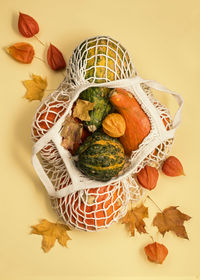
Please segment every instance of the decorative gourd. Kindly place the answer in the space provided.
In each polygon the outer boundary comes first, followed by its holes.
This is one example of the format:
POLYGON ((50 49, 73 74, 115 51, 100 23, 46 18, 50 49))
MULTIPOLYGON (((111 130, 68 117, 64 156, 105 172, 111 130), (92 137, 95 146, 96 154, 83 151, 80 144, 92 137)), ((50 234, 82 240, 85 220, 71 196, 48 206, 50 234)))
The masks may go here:
POLYGON ((112 221, 116 219, 119 214, 119 211, 122 205, 122 199, 123 187, 117 188, 113 185, 98 188, 94 188, 83 191, 85 192, 82 195, 82 199, 79 199, 79 192, 77 192, 64 198, 58 199, 58 205, 62 205, 61 206, 65 221, 70 221, 71 225, 76 225, 80 228, 86 230, 94 231, 98 229, 107 227, 112 221))
POLYGON ((80 171, 90 178, 101 181, 109 181, 112 177, 117 176, 121 169, 123 168, 125 160, 124 151, 123 147, 117 139, 112 138, 104 133, 97 131, 87 138, 83 144, 79 148, 77 152, 78 158, 76 162, 76 166, 78 167, 80 171))
POLYGON ((89 111, 90 119, 90 121, 85 121, 84 124, 88 129, 89 131, 93 132, 98 129, 101 125, 102 121, 105 117, 111 110, 111 105, 109 99, 109 94, 111 91, 111 89, 103 87, 92 87, 85 90, 80 94, 79 98, 85 100, 89 101, 95 104, 93 110, 89 111))
POLYGON ((119 138, 119 139, 123 146, 127 155, 130 155, 132 151, 136 150, 142 142, 145 137, 150 133, 151 125, 148 117, 143 110, 131 93, 123 89, 118 88, 114 90, 111 95, 110 101, 114 106, 119 113, 124 117, 126 123, 126 127, 125 134, 119 138))
POLYGON ((102 125, 103 129, 104 132, 110 136, 113 137, 117 138, 125 134, 126 124, 124 119, 121 114, 116 113, 112 113, 108 115, 107 116, 103 121, 102 125))
MULTIPOLYGON (((97 83, 101 83, 118 79, 122 78, 123 73, 125 73, 130 66, 131 69, 130 58, 127 52, 123 46, 117 42, 112 39, 111 41, 105 38, 100 38, 97 43, 93 38, 88 40, 87 44, 85 44, 85 41, 81 44, 85 47, 80 46, 78 50, 81 49, 81 54, 84 54, 82 59, 87 61, 86 67, 85 78, 93 82, 97 83), (96 53, 99 56, 95 57, 96 53), (106 70, 106 64, 108 68, 106 70), (117 74, 116 76, 115 71, 117 74), (87 47, 87 52, 86 50, 87 47)), ((76 54, 76 49, 75 52, 76 54)))

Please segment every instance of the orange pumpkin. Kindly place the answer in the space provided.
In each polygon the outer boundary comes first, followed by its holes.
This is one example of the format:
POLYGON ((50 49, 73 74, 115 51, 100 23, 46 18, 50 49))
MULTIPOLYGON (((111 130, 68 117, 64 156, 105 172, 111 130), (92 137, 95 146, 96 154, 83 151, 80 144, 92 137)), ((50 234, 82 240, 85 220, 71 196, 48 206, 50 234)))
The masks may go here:
POLYGON ((118 112, 122 115, 125 121, 126 125, 126 129, 124 135, 119 138, 119 139, 123 146, 125 150, 126 154, 130 155, 132 151, 136 150, 139 146, 145 137, 150 133, 151 125, 148 117, 143 110, 131 93, 126 90, 119 88, 113 90, 110 101, 114 106, 118 112))
MULTIPOLYGON (((40 108, 38 112, 36 114, 32 127, 32 137, 34 141, 38 141, 42 136, 46 134, 49 129, 53 126, 64 113, 66 109, 64 105, 66 101, 65 100, 61 100, 59 101, 55 101, 51 102, 48 104, 43 104, 40 108)), ((59 154, 56 149, 54 143, 50 142, 49 144, 44 147, 41 151, 41 155, 44 157, 48 156, 48 160, 52 162, 58 159, 59 158, 59 154)))
POLYGON ((94 231, 101 228, 106 228, 113 220, 117 218, 122 202, 119 196, 122 196, 123 187, 117 188, 111 185, 112 186, 105 186, 103 187, 84 190, 80 199, 80 193, 79 191, 66 197, 57 200, 57 205, 62 205, 59 211, 61 216, 68 222, 73 226, 86 230, 94 231))
POLYGON ((46 105, 47 104, 42 105, 40 109, 37 113, 35 117, 35 120, 33 124, 32 135, 35 140, 39 140, 57 121, 64 113, 66 109, 64 105, 65 100, 60 100, 62 101, 55 101, 46 105))

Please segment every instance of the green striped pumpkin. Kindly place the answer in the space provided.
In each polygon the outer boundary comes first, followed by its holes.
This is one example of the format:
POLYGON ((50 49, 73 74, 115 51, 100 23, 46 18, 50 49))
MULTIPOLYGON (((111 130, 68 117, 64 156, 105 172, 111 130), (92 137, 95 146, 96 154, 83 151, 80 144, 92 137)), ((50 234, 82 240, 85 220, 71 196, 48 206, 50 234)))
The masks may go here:
POLYGON ((90 178, 101 181, 109 181, 113 177, 117 176, 121 169, 123 168, 125 160, 124 150, 122 145, 118 140, 111 137, 100 131, 97 131, 88 137, 85 141, 79 148, 77 152, 78 158, 76 162, 77 168, 83 173, 90 178))

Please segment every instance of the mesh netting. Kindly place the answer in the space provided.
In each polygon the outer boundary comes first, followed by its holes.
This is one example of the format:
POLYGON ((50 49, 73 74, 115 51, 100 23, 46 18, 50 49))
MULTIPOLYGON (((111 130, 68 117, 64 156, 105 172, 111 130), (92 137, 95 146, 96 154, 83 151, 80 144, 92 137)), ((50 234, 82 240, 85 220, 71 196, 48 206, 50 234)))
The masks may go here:
POLYGON ((117 41, 105 36, 101 36, 99 37, 91 38, 81 43, 74 51, 71 57, 69 62, 68 73, 69 80, 74 82, 77 86, 87 81, 91 83, 102 83, 121 79, 125 79, 130 77, 136 74, 131 60, 130 56, 125 48, 117 41))
POLYGON ((137 76, 127 50, 118 42, 108 37, 101 36, 86 40, 75 49, 70 59, 66 77, 57 90, 44 100, 39 107, 35 115, 32 127, 32 137, 35 143, 33 151, 33 164, 38 174, 45 186, 51 198, 52 205, 62 219, 69 225, 75 228, 88 231, 93 231, 106 228, 126 214, 128 204, 131 199, 135 203, 143 196, 143 190, 136 180, 136 173, 147 164, 159 168, 160 165, 170 151, 173 141, 175 128, 168 109, 155 99, 152 94, 149 85, 174 94, 158 84, 145 82, 137 76), (67 115, 71 114, 71 110, 74 103, 82 91, 93 86, 100 86, 113 88, 117 87, 121 87, 128 90, 132 93, 148 116, 151 123, 151 131, 138 148, 126 162, 125 166, 119 176, 106 183, 101 182, 89 179, 78 171, 74 164, 71 154, 61 146, 61 140, 60 132, 64 121, 67 115))

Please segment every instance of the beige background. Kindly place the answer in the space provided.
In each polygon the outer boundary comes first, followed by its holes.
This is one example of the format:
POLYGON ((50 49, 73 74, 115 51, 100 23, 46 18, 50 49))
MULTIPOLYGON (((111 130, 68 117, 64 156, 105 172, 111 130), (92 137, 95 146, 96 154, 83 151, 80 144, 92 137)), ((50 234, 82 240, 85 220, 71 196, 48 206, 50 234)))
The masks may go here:
MULTIPOLYGON (((21 0, 0 0, 0 35, 1 47, 0 51, 1 79, 1 118, 1 170, 0 205, 1 224, 0 245, 0 279, 22 279, 118 279, 154 279, 163 277, 187 279, 195 279, 200 275, 199 246, 200 213, 199 156, 199 113, 200 93, 199 89, 200 61, 200 1, 172 0, 165 1, 157 0, 90 1, 42 0, 29 1, 21 0), (157 229, 151 226, 151 222, 157 210, 150 201, 145 201, 149 209, 150 218, 146 221, 148 230, 158 242, 162 242, 169 248, 169 254, 163 265, 156 265, 147 261, 142 248, 151 241, 148 235, 140 235, 130 238, 123 225, 115 224, 105 231, 94 233, 72 231, 68 249, 57 245, 46 255, 41 249, 41 236, 29 235, 30 225, 38 223, 39 218, 46 218, 56 222, 56 216, 51 208, 47 195, 31 164, 31 149, 30 128, 32 119, 39 102, 29 102, 23 98, 25 91, 21 81, 29 78, 29 74, 33 73, 48 77, 48 90, 56 88, 63 78, 62 74, 53 72, 40 61, 36 59, 29 65, 23 65, 15 61, 6 54, 3 48, 16 42, 25 41, 33 44, 39 57, 44 56, 44 49, 36 39, 26 39, 19 34, 17 28, 18 11, 32 15, 38 22, 40 26, 39 38, 46 43, 51 42, 57 46, 68 60, 72 51, 83 39, 96 35, 108 35, 122 42, 132 55, 138 74, 144 78, 153 79, 182 94, 185 101, 181 127, 178 129, 172 153, 181 159, 187 176, 172 179, 161 175, 156 189, 151 192, 151 197, 163 208, 173 205, 179 205, 181 210, 194 218, 185 223, 190 240, 184 240, 177 237, 172 233, 167 233, 164 239, 157 233, 157 229)), ((172 107, 172 100, 164 96, 163 100, 172 107)))

